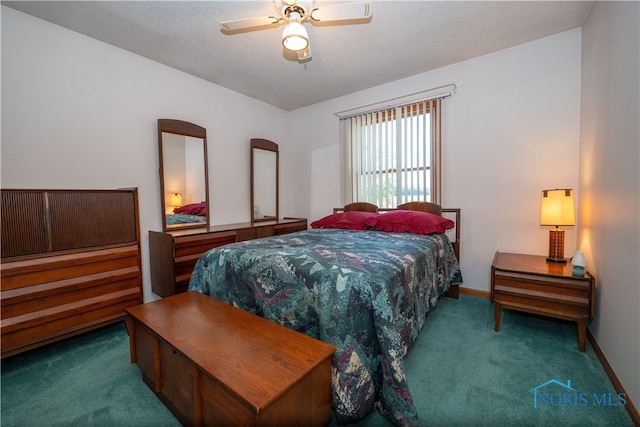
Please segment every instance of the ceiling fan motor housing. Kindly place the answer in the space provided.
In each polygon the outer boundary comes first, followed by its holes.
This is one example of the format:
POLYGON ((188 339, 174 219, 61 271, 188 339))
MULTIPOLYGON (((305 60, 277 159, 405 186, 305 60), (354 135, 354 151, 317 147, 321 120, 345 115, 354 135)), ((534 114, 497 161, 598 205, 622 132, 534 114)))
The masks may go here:
POLYGON ((298 5, 292 5, 294 6, 289 6, 285 7, 282 11, 283 15, 287 17, 287 19, 291 19, 291 15, 292 13, 297 14, 300 16, 300 21, 304 20, 306 17, 306 12, 304 8, 298 5))

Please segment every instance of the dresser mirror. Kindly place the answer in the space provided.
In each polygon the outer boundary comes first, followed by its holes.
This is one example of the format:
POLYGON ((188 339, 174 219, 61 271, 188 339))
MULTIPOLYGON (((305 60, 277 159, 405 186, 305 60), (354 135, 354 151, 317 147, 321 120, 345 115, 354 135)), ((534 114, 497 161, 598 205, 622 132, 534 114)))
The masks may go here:
POLYGON ((279 158, 278 145, 271 141, 263 139, 251 139, 251 222, 274 220, 279 218, 278 203, 278 176, 279 158))
POLYGON ((170 119, 158 119, 159 165, 161 200, 163 231, 208 226, 210 222, 209 212, 208 191, 207 146, 206 129, 195 124, 183 121, 170 119))

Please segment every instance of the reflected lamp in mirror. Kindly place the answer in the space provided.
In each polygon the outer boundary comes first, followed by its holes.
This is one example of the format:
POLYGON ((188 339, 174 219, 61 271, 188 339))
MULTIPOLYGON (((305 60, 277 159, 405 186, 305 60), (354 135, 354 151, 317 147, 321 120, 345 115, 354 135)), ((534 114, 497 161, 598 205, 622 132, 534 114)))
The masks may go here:
POLYGON ((180 193, 174 193, 171 195, 171 199, 170 202, 171 206, 176 207, 182 206, 182 194, 180 193))
POLYGON ((564 257, 564 230, 559 227, 566 226, 574 226, 575 222, 573 193, 573 189, 554 189, 542 191, 540 214, 540 225, 555 227, 550 230, 549 239, 549 254, 547 258, 547 262, 563 263, 568 262, 564 257))

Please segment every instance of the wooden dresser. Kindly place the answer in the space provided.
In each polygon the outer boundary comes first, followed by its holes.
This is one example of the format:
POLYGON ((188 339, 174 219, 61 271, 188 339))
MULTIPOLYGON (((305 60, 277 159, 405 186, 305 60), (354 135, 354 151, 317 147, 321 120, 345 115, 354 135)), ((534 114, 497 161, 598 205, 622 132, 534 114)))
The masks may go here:
POLYGON ((231 243, 307 230, 307 220, 302 218, 286 218, 272 221, 240 223, 214 226, 203 228, 163 232, 149 231, 149 242, 152 288, 153 292, 161 297, 165 297, 186 291, 189 283, 194 266, 203 253, 213 248, 231 243))
POLYGON ((587 272, 584 276, 572 276, 572 264, 547 262, 544 256, 496 252, 491 269, 491 298, 495 305, 495 331, 499 332, 502 308, 504 308, 577 322, 579 350, 584 353, 587 323, 593 319, 594 311, 594 296, 595 278, 587 272))
POLYGON ((196 292, 186 292, 128 309, 131 350, 131 361, 140 367, 145 382, 180 421, 183 425, 202 426, 327 426, 332 418, 331 387, 331 358, 336 348, 330 345, 215 299, 196 292))
POLYGON ((142 289, 137 190, 8 190, 2 189, 2 210, 1 315, 2 319, 1 334, 2 358, 9 356, 126 318, 125 308, 142 303, 142 289))

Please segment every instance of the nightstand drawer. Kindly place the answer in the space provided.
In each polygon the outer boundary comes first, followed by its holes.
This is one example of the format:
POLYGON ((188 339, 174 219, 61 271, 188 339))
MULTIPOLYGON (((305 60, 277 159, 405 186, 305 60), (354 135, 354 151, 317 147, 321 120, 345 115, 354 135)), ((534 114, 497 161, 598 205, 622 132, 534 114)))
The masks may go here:
POLYGON ((533 290, 544 293, 570 296, 588 298, 590 290, 589 282, 582 280, 576 280, 565 278, 556 278, 522 273, 494 271, 494 282, 495 286, 533 290))
POLYGON ((499 303, 516 308, 571 318, 578 318, 589 317, 590 312, 589 295, 590 290, 588 282, 566 278, 560 278, 522 273, 494 271, 494 299, 499 303))
POLYGON ((552 315, 563 318, 588 318, 590 313, 589 300, 585 298, 574 297, 557 294, 551 294, 519 288, 504 288, 496 286, 495 291, 495 302, 511 307, 538 313, 552 315))

